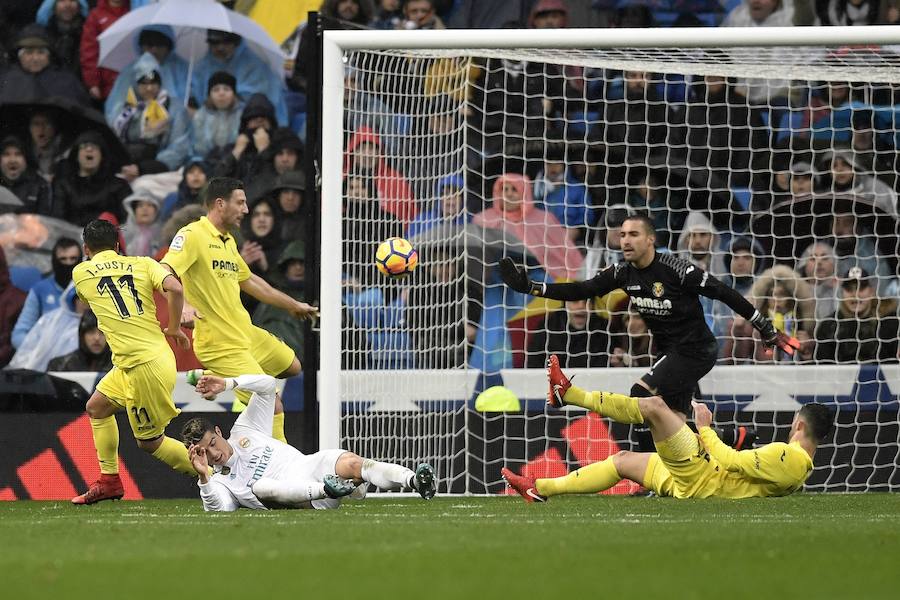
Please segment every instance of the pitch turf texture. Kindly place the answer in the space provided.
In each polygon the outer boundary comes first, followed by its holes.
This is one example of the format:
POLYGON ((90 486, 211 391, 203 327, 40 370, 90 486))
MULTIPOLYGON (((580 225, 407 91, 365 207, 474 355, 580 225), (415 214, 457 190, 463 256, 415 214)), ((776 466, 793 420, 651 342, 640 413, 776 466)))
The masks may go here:
POLYGON ((85 508, 58 502, 0 502, 0 588, 3 598, 95 598, 230 598, 251 599, 376 597, 381 598, 680 598, 900 598, 900 496, 888 494, 861 495, 800 495, 777 499, 680 501, 670 499, 587 496, 555 498, 550 503, 527 505, 516 497, 492 498, 383 499, 349 502, 339 511, 241 511, 229 514, 203 513, 198 500, 107 502, 85 508))

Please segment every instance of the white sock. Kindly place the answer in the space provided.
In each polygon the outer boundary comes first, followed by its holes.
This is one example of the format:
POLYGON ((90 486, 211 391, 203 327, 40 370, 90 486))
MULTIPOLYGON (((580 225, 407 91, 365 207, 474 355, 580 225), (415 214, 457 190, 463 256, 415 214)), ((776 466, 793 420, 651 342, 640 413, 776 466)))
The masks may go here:
POLYGON ((370 459, 364 459, 362 465, 361 472, 362 478, 366 481, 383 490, 394 490, 410 486, 411 479, 414 477, 414 472, 407 468, 400 465, 375 461, 370 459))
POLYGON ((289 482, 264 477, 253 483, 252 490, 259 500, 263 502, 267 500, 276 502, 283 505, 296 505, 327 497, 322 482, 311 481, 289 482))

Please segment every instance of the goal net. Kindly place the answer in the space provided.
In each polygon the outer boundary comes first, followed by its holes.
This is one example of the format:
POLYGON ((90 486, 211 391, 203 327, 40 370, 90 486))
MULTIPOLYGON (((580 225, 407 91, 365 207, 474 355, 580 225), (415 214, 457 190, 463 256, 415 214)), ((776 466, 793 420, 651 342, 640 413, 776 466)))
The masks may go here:
MULTIPOLYGON (((558 476, 634 445, 633 431, 583 411, 546 409, 544 361, 554 352, 582 386, 626 393, 652 363, 655 346, 639 313, 655 301, 620 290, 601 298, 563 304, 518 294, 502 285, 496 263, 505 256, 528 268, 532 279, 560 282, 585 279, 622 258, 617 234, 625 216, 646 213, 656 226, 658 251, 682 256, 741 292, 780 329, 803 341, 796 356, 767 355, 751 328, 724 305, 701 297, 706 322, 719 341, 720 362, 699 384, 721 427, 751 426, 762 443, 786 439, 794 411, 807 401, 825 402, 836 412, 836 427, 819 453, 807 489, 819 491, 898 490, 898 440, 897 195, 899 56, 883 28, 869 28, 879 45, 859 45, 860 33, 831 27, 827 44, 806 30, 559 31, 445 32, 432 35, 326 32, 323 167, 321 445, 346 448, 366 457, 408 464, 430 462, 438 469, 443 493, 502 493, 501 466, 538 477, 558 476), (377 244, 391 236, 406 237, 419 252, 419 268, 406 279, 387 279, 372 262, 377 244)), ((636 486, 621 484, 612 493, 628 493, 636 486)))

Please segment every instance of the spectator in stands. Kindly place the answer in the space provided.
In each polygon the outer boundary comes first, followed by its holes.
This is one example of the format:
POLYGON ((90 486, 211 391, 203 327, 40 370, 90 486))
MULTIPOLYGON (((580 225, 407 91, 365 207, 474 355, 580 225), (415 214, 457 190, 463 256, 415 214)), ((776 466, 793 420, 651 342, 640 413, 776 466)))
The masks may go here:
POLYGON ((162 222, 159 217, 161 205, 161 191, 151 184, 147 178, 140 178, 134 181, 133 192, 123 202, 128 217, 122 231, 128 256, 155 256, 160 248, 160 234, 162 227, 162 222))
POLYGON ((68 149, 59 133, 57 115, 51 108, 36 107, 32 112, 29 120, 30 146, 32 156, 35 160, 39 174, 47 181, 52 181, 57 164, 64 156, 68 149))
POLYGON ((51 39, 51 49, 61 67, 73 73, 76 77, 80 77, 80 45, 83 27, 89 10, 86 0, 44 0, 38 12, 36 22, 40 25, 46 27, 51 39))
POLYGON ((426 30, 441 30, 446 28, 443 22, 436 12, 434 0, 403 0, 403 14, 404 18, 401 22, 397 24, 396 29, 407 30, 413 30, 417 29, 426 30))
POLYGON ((372 190, 384 210, 394 215, 406 225, 415 218, 417 210, 413 193, 405 177, 389 165, 383 153, 380 137, 368 127, 362 127, 350 137, 344 156, 344 173, 362 179, 367 189, 372 190))
POLYGON ((80 227, 107 212, 118 225, 124 222, 125 213, 122 202, 131 192, 129 184, 112 173, 106 145, 100 134, 94 131, 86 131, 77 137, 68 156, 58 169, 58 173, 53 184, 53 205, 52 216, 65 220, 80 227))
POLYGON ((5 72, 0 83, 0 103, 29 103, 51 96, 67 97, 78 103, 89 105, 90 99, 81 83, 74 74, 52 64, 51 41, 48 32, 40 25, 28 25, 19 32, 15 39, 14 48, 19 61, 5 72))
MULTIPOLYGON (((761 246, 746 236, 737 236, 732 239, 729 253, 725 255, 724 260, 728 273, 720 278, 722 282, 744 296, 748 296, 751 291, 755 276, 764 270, 765 261, 765 254, 761 246)), ((712 331, 717 338, 723 339, 731 333, 735 313, 718 302, 713 305, 713 326, 712 331)))
MULTIPOLYGON (((839 308, 831 317, 821 322, 815 332, 817 343, 815 355, 817 361, 832 363, 877 362, 898 362, 898 335, 900 328, 896 314, 879 314, 879 303, 869 273, 855 266, 842 283, 839 308)), ((896 303, 886 303, 886 306, 896 308, 896 303)))
POLYGON ((6 136, 0 143, 0 185, 8 189, 20 199, 22 206, 15 212, 49 215, 51 210, 49 185, 40 175, 30 162, 27 147, 21 140, 14 136, 6 136))
POLYGON ((207 41, 210 51, 195 65, 191 86, 191 93, 199 105, 204 99, 203 95, 207 93, 209 81, 214 73, 224 71, 235 77, 237 84, 237 95, 248 100, 255 94, 261 94, 269 99, 274 107, 275 119, 273 129, 276 124, 287 125, 288 116, 284 95, 284 84, 280 73, 273 73, 272 69, 255 54, 238 34, 209 29, 207 33, 207 41))
POLYGON ((881 2, 877 0, 801 0, 805 2, 814 2, 816 18, 812 24, 826 26, 847 26, 870 25, 876 24, 879 19, 881 2))
MULTIPOLYGON (((344 127, 347 132, 357 132, 366 127, 380 135, 391 134, 394 130, 396 119, 393 110, 380 100, 375 93, 371 91, 375 84, 372 77, 360 72, 356 67, 350 67, 345 70, 344 87, 344 127)), ((389 136, 383 144, 389 155, 394 153, 396 143, 392 138, 399 136, 389 136)))
POLYGON ((183 177, 177 191, 168 194, 164 200, 159 219, 164 223, 175 212, 186 206, 201 204, 200 193, 206 184, 210 173, 209 165, 203 159, 195 158, 187 163, 183 170, 183 177))
POLYGON ((415 353, 416 369, 451 369, 465 366, 470 346, 474 343, 482 310, 482 294, 480 286, 470 279, 466 278, 464 258, 446 249, 438 249, 429 253, 428 259, 418 271, 416 285, 410 286, 406 311, 405 326, 411 337, 415 353))
POLYGON ((59 307, 61 294, 71 282, 73 269, 82 260, 82 254, 79 242, 70 238, 59 238, 52 249, 52 273, 35 284, 29 291, 20 315, 12 331, 12 345, 18 349, 27 335, 43 315, 59 307))
POLYGON ((554 144, 546 149, 543 170, 538 173, 534 185, 534 197, 539 207, 553 214, 566 228, 570 239, 575 241, 580 237, 587 226, 595 220, 586 187, 583 182, 576 179, 566 162, 566 150, 564 145, 554 144))
POLYGON ((52 358, 69 353, 76 349, 79 343, 78 328, 82 314, 88 309, 88 305, 80 300, 75 292, 74 285, 70 284, 60 295, 59 307, 41 316, 21 341, 8 367, 16 369, 28 369, 46 372, 48 363, 52 358))
POLYGON ((99 44, 98 37, 116 21, 130 10, 129 0, 99 0, 95 8, 89 13, 83 28, 80 46, 81 74, 91 98, 98 102, 103 101, 108 97, 114 85, 117 74, 116 72, 99 66, 99 44))
POLYGON ((281 240, 288 240, 305 235, 306 227, 306 220, 304 208, 305 187, 305 178, 301 171, 288 171, 276 179, 271 195, 274 200, 272 206, 274 213, 277 217, 276 222, 276 230, 281 240))
POLYGON ((623 325, 624 335, 619 336, 619 343, 613 348, 609 363, 609 367, 646 367, 652 364, 652 352, 651 346, 652 338, 646 323, 637 311, 630 309, 623 315, 623 325))
POLYGON ((626 205, 631 209, 645 212, 653 223, 656 230, 656 244, 658 248, 670 248, 678 241, 674 234, 682 229, 686 219, 687 213, 684 196, 673 191, 651 172, 641 168, 628 169, 626 205))
POLYGON ((851 121, 852 131, 850 148, 852 149, 856 164, 865 172, 870 173, 886 183, 892 189, 897 189, 897 171, 894 167, 898 160, 893 141, 893 133, 889 136, 878 135, 878 127, 875 121, 874 111, 869 110, 858 110, 853 113, 851 121), (884 137, 890 137, 891 143, 884 143, 884 137))
MULTIPOLYGON (((255 202, 241 226, 243 242, 240 248, 240 254, 250 268, 252 272, 271 282, 270 272, 273 271, 283 248, 283 239, 281 235, 281 226, 276 217, 276 209, 271 201, 264 198, 255 202)), ((296 230, 291 232, 293 237, 301 236, 302 232, 296 230)))
POLYGON ((813 193, 814 185, 814 177, 811 164, 802 160, 794 162, 791 166, 790 181, 790 190, 792 198, 798 198, 813 193))
POLYGON ((779 148, 770 154, 770 164, 760 172, 760 176, 754 184, 750 207, 751 212, 765 212, 769 209, 793 198, 791 192, 792 170, 791 166, 792 154, 789 149, 779 148))
POLYGON ((900 24, 900 1, 896 0, 884 0, 881 4, 878 23, 884 25, 891 25, 900 24))
POLYGON ((367 26, 371 22, 374 11, 372 0, 325 0, 320 9, 322 16, 347 22, 362 26, 367 26))
MULTIPOLYGON (((175 34, 171 27, 163 25, 152 25, 143 28, 136 40, 136 55, 151 54, 156 61, 162 88, 182 106, 186 95, 189 69, 188 63, 174 52, 175 34)), ((120 72, 105 104, 105 114, 108 122, 112 125, 125 107, 129 90, 135 80, 135 69, 140 68, 138 60, 120 72)))
MULTIPOLYGON (((305 246, 303 240, 295 240, 284 247, 273 266, 271 277, 273 286, 295 299, 301 301, 305 299, 305 246)), ((253 323, 278 337, 294 350, 298 356, 302 356, 304 349, 303 323, 284 310, 265 303, 258 303, 252 314, 253 323)))
POLYGON ((12 331, 23 308, 26 298, 26 293, 13 285, 10 280, 10 275, 5 253, 0 245, 0 368, 4 367, 10 360, 15 351, 11 341, 12 331))
POLYGON ((262 197, 271 192, 278 179, 294 172, 302 172, 303 144, 294 132, 288 128, 278 128, 272 133, 270 146, 262 153, 260 170, 253 179, 245 184, 248 201, 253 201, 262 197))
POLYGON ((462 225, 471 220, 465 208, 465 183, 462 175, 451 175, 443 178, 437 183, 435 191, 435 200, 430 203, 430 207, 418 213, 415 219, 410 223, 406 233, 406 238, 413 238, 436 226, 445 225, 462 225))
POLYGON ((241 120, 244 104, 236 94, 237 81, 231 74, 224 71, 218 71, 211 76, 208 83, 208 91, 206 100, 193 116, 192 134, 193 138, 191 155, 205 157, 212 153, 222 154, 226 146, 234 144, 240 131, 241 120))
POLYGON ((112 369, 112 355, 104 333, 99 328, 97 318, 91 310, 87 309, 82 315, 78 327, 78 348, 67 354, 51 359, 48 364, 47 371, 57 371, 106 372, 112 369))
POLYGON ((261 94, 254 94, 248 100, 241 115, 240 131, 234 143, 226 147, 223 155, 217 159, 215 151, 207 156, 207 160, 214 163, 213 171, 215 176, 235 177, 244 181, 251 181, 266 169, 266 157, 264 153, 271 143, 271 133, 276 127, 275 111, 271 102, 261 94))
POLYGON ((550 354, 558 354, 561 363, 565 362, 567 368, 589 368, 607 367, 609 363, 609 338, 607 334, 608 323, 593 312, 591 301, 587 300, 566 301, 564 307, 550 313, 528 343, 526 368, 545 368, 550 354))
POLYGON ((748 360, 786 362, 811 359, 814 345, 815 317, 814 293, 810 285, 794 271, 785 265, 776 265, 760 273, 751 289, 750 299, 758 311, 771 320, 776 330, 797 338, 802 345, 793 357, 777 350, 769 354, 763 345, 754 341, 758 336, 750 324, 743 318, 735 316, 731 336, 727 338, 722 353, 726 359, 740 363, 748 360))
POLYGON ((586 238, 587 251, 585 257, 579 279, 586 280, 595 276, 599 271, 608 266, 616 264, 624 258, 621 248, 621 227, 627 217, 635 213, 625 204, 614 204, 602 209, 601 216, 597 224, 589 229, 586 238))
POLYGON ((816 304, 815 313, 818 322, 834 314, 838 307, 838 300, 839 282, 836 271, 837 265, 837 257, 832 246, 824 242, 814 242, 804 249, 798 262, 796 269, 800 274, 813 289, 816 304))
POLYGON ((161 87, 161 79, 158 62, 150 53, 144 53, 134 66, 132 90, 121 112, 115 118, 113 124, 114 130, 129 152, 132 162, 137 165, 142 173, 178 170, 186 159, 190 150, 190 121, 185 109, 161 87), (150 166, 161 162, 163 167, 150 166))
POLYGON ((568 16, 569 8, 566 0, 539 0, 534 5, 529 15, 528 24, 529 28, 542 29, 553 29, 564 28, 568 26, 568 16))
POLYGON ((832 236, 830 240, 837 256, 837 274, 839 278, 846 278, 853 267, 859 267, 877 278, 877 292, 880 297, 892 297, 897 295, 897 281, 888 261, 879 255, 876 248, 876 239, 874 233, 863 224, 858 224, 855 215, 844 213, 833 214, 832 221, 832 236))
POLYGON ((698 211, 691 211, 686 219, 684 228, 678 240, 677 247, 677 255, 717 277, 727 274, 719 233, 705 214, 698 211))
POLYGON ((872 174, 864 172, 864 167, 857 162, 858 156, 850 150, 831 150, 824 153, 819 163, 819 170, 821 174, 816 185, 817 191, 828 192, 846 192, 867 200, 886 213, 896 217, 898 213, 896 192, 889 186, 872 174))
POLYGON ((534 204, 530 182, 526 176, 513 173, 505 173, 494 182, 493 189, 493 206, 474 216, 473 222, 483 227, 502 230, 511 243, 520 242, 536 257, 548 275, 555 279, 571 279, 576 276, 583 262, 582 256, 568 237, 566 231, 553 214, 537 208, 534 204))
POLYGON ((459 171, 462 165, 465 149, 463 142, 464 137, 459 102, 446 95, 441 95, 425 98, 419 114, 411 116, 411 124, 409 134, 401 144, 402 148, 397 159, 404 161, 397 165, 409 182, 416 199, 423 205, 432 206, 435 198, 434 194, 439 181, 449 174, 459 171))
POLYGON ((380 0, 375 8, 374 15, 368 26, 374 29, 385 30, 398 29, 404 20, 404 16, 402 4, 402 0, 380 0))
POLYGON ((509 23, 525 24, 528 19, 533 0, 511 0, 504 2, 487 2, 476 0, 461 0, 457 5, 449 24, 450 28, 463 29, 501 29, 509 23))
POLYGON ((356 292, 380 280, 374 279, 378 273, 372 268, 372 240, 384 240, 390 237, 399 236, 403 233, 403 224, 396 215, 386 209, 371 181, 359 176, 351 175, 344 179, 344 193, 342 229, 342 239, 344 243, 344 286, 356 292))

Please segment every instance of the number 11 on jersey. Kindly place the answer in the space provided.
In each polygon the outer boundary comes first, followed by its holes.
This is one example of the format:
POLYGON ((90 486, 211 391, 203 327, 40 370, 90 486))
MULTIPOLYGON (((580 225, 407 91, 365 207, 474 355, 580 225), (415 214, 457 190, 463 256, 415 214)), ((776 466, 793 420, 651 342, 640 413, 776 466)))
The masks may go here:
POLYGON ((126 304, 125 299, 120 292, 119 288, 124 289, 128 288, 134 300, 137 315, 143 314, 143 307, 134 283, 133 275, 122 275, 117 280, 117 284, 110 275, 102 277, 97 285, 98 293, 102 296, 107 293, 112 299, 118 313, 121 318, 126 319, 130 317, 131 313, 126 304))

